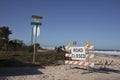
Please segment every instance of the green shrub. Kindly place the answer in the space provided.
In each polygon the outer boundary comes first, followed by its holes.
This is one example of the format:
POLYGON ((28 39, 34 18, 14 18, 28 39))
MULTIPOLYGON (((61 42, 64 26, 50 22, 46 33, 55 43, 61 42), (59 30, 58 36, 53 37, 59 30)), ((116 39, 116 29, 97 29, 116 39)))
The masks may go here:
MULTIPOLYGON (((36 53, 35 63, 32 62, 33 58, 33 52, 23 51, 13 51, 15 52, 3 51, 5 52, 0 52, 0 61, 3 60, 7 60, 8 61, 12 59, 13 60, 8 64, 16 65, 14 66, 19 65, 15 62, 17 61, 18 63, 18 60, 20 64, 20 62, 23 63, 28 63, 40 65, 45 65, 43 66, 50 65, 57 65, 63 63, 64 63, 64 57, 65 59, 64 54, 64 52, 60 53, 56 52, 56 51, 42 52, 36 53), (12 63, 10 63, 14 60, 15 60, 14 64, 12 63)), ((3 66, 5 64, 7 66, 6 64, 9 62, 4 62, 6 61, 2 62, 3 66)))

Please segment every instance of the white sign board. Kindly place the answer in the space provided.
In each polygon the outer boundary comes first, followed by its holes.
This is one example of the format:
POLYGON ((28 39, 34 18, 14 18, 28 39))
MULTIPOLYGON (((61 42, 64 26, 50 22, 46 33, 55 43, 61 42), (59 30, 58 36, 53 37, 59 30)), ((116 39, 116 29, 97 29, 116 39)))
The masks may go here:
POLYGON ((85 47, 71 47, 71 56, 72 60, 86 60, 86 58, 85 47))
POLYGON ((33 29, 33 34, 38 37, 40 34, 40 29, 38 25, 37 29, 36 31, 36 26, 34 26, 33 29))

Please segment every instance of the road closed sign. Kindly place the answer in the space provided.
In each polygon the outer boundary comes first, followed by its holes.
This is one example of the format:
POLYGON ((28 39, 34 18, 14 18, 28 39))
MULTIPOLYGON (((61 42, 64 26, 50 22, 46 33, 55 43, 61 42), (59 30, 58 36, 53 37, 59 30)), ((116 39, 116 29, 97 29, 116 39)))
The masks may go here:
POLYGON ((74 60, 86 60, 85 47, 71 47, 71 59, 74 60))

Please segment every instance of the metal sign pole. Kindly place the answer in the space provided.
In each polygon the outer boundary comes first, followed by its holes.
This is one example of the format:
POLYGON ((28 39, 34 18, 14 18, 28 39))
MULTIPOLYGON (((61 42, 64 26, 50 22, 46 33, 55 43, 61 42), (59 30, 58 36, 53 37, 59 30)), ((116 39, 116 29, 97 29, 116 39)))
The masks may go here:
POLYGON ((33 62, 35 62, 36 51, 36 47, 37 37, 37 33, 38 25, 34 26, 36 27, 35 32, 34 45, 34 51, 33 58, 33 62))
MULTIPOLYGON (((36 41, 34 41, 34 48, 33 59, 33 64, 35 61, 35 52, 36 54, 35 47, 36 49, 35 45, 36 41)), ((35 38, 36 38, 36 37, 35 36, 35 38)))
POLYGON ((34 36, 35 34, 34 41, 34 48, 33 59, 33 63, 35 63, 36 50, 36 46, 37 36, 39 35, 38 30, 39 32, 38 26, 42 24, 39 22, 39 19, 42 19, 42 16, 31 15, 33 16, 31 17, 35 19, 35 21, 30 23, 33 25, 35 25, 35 29, 34 36))
POLYGON ((33 29, 32 27, 31 36, 31 45, 33 45, 33 29))

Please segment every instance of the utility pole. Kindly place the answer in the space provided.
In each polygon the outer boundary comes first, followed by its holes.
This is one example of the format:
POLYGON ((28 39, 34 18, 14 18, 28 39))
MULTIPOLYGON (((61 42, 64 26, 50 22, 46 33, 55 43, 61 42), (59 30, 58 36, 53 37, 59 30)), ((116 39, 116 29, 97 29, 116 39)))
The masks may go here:
POLYGON ((32 17, 34 20, 35 21, 31 22, 31 25, 34 25, 34 28, 32 28, 33 30, 33 34, 35 35, 34 40, 34 48, 33 59, 33 63, 35 63, 35 59, 36 51, 36 47, 37 37, 38 37, 40 33, 38 32, 40 32, 39 27, 41 24, 39 20, 43 18, 42 16, 32 15, 32 17))

